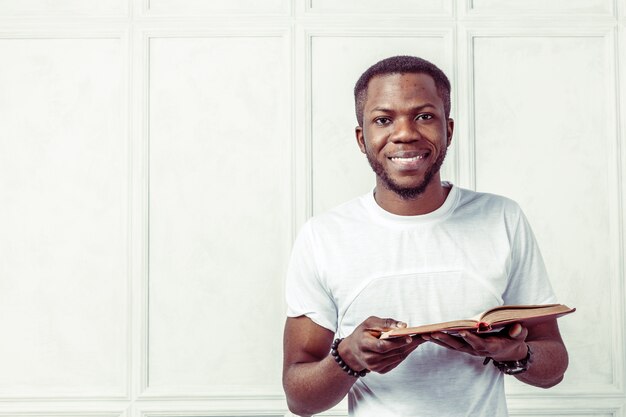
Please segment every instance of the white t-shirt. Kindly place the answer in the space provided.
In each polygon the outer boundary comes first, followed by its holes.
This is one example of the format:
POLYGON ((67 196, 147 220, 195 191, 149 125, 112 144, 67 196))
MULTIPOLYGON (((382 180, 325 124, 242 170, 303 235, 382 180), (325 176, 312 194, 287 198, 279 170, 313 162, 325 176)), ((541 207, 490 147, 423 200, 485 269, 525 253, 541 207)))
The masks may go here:
MULTIPOLYGON (((375 316, 403 321, 412 326, 471 317, 494 306, 505 304, 540 304, 556 302, 538 247, 525 217, 516 203, 503 197, 475 192, 444 184, 452 188, 444 204, 434 212, 417 216, 398 216, 383 210, 375 201, 371 192, 309 220, 303 227, 294 245, 287 278, 286 293, 289 317, 306 316, 319 325, 336 333, 338 337, 347 337, 366 317, 375 316)), ((482 366, 483 358, 448 350, 431 343, 424 343, 395 369, 383 375, 372 372, 357 381, 349 393, 349 413, 354 416, 507 416, 502 374, 493 366, 482 366)))

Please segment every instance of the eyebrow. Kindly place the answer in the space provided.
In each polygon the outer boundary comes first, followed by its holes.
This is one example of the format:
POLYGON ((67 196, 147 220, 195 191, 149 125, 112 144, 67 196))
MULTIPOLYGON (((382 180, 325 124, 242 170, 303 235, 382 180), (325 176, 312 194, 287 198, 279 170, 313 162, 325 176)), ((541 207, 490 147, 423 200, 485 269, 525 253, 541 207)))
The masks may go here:
MULTIPOLYGON (((430 103, 427 103, 417 106, 411 108, 412 111, 420 111, 425 109, 426 108, 437 108, 436 106, 430 103)), ((393 110, 384 106, 378 106, 372 109, 371 108, 371 112, 379 111, 382 112, 393 112, 393 110)))

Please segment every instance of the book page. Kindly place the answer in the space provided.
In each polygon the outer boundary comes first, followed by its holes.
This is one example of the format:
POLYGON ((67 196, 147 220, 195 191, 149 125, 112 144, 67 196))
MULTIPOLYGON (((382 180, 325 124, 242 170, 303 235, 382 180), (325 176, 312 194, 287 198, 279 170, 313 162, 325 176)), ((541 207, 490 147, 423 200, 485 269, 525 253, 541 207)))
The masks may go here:
POLYGON ((573 311, 569 307, 558 304, 551 304, 549 305, 539 305, 517 306, 503 306, 489 310, 489 311, 482 315, 482 321, 494 324, 505 321, 520 320, 537 317, 549 316, 567 313, 573 311))

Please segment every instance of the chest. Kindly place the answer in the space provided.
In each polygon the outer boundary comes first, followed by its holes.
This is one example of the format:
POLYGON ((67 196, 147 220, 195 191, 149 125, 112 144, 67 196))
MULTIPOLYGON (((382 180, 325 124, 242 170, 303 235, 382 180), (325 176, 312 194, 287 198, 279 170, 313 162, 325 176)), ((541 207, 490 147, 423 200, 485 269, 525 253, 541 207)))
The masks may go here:
POLYGON ((348 334, 368 316, 388 317, 404 321, 412 325, 417 325, 470 317, 493 306, 502 304, 502 294, 506 289, 510 257, 510 245, 506 233, 438 228, 423 228, 405 231, 381 230, 352 238, 336 239, 323 247, 320 273, 337 307, 340 331, 348 334))

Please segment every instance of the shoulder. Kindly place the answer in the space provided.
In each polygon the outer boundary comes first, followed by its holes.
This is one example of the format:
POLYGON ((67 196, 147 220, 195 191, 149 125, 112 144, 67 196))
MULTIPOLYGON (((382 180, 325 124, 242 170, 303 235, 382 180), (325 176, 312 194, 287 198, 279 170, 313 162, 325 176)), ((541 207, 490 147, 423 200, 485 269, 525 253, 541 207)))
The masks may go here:
POLYGON ((475 212, 479 212, 483 214, 494 214, 498 213, 516 217, 522 214, 522 209, 518 203, 512 199, 501 195, 490 193, 474 191, 469 189, 459 188, 459 198, 458 209, 475 212))

